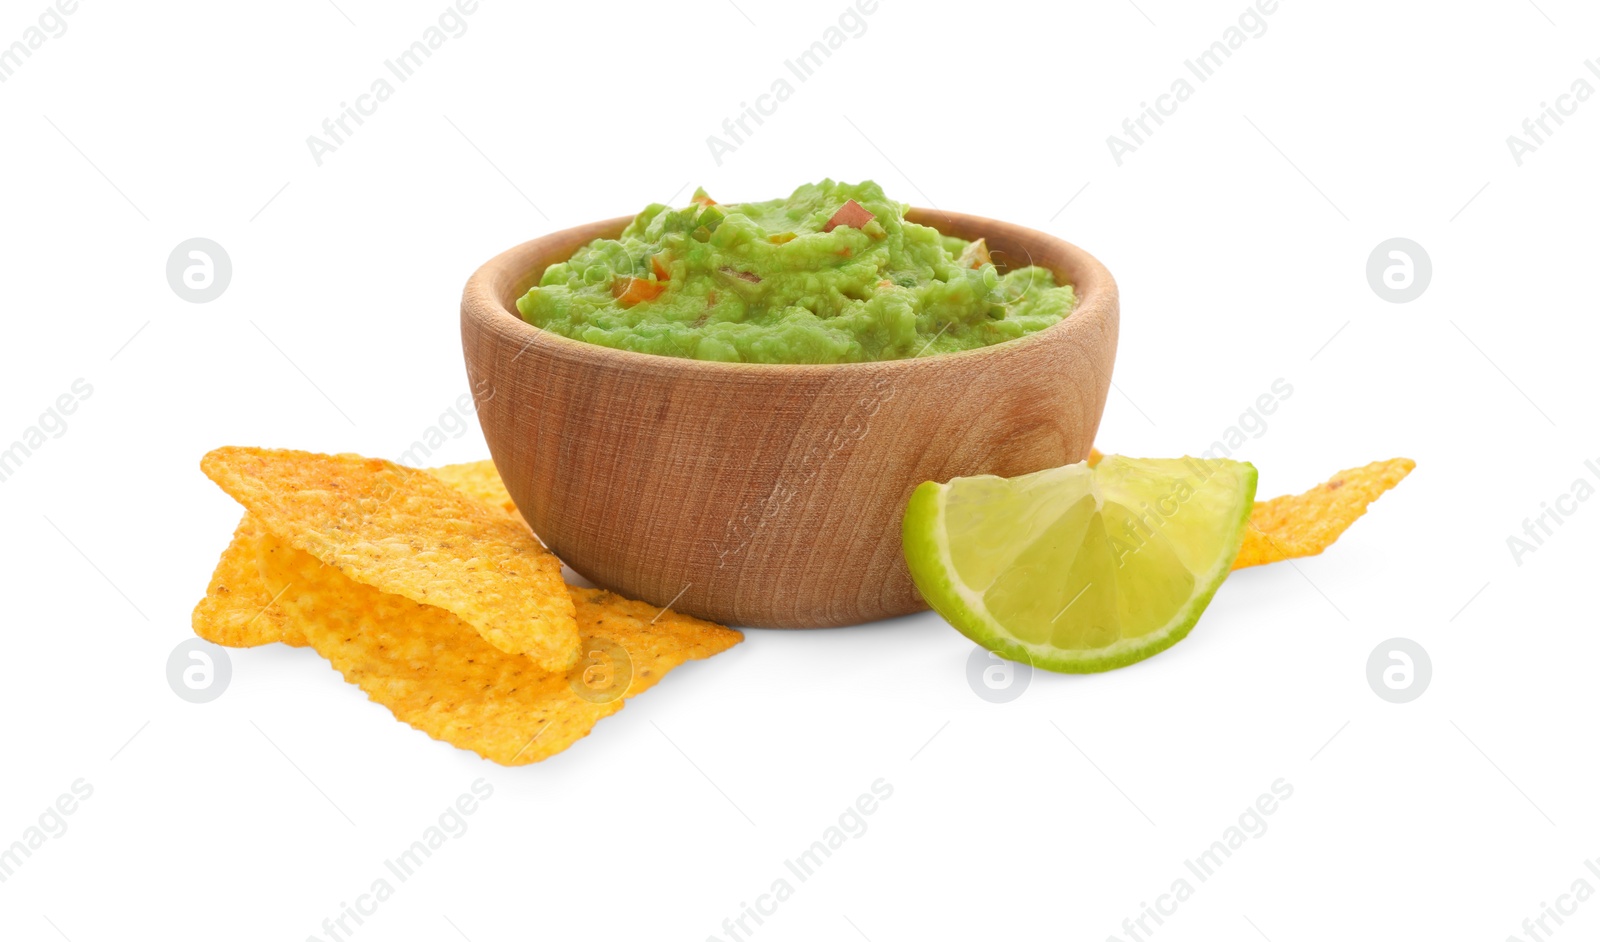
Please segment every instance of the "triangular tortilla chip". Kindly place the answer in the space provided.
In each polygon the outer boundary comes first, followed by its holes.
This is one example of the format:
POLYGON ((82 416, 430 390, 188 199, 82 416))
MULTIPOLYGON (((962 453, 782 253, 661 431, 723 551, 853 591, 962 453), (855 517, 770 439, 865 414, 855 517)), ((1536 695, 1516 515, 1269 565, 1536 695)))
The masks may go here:
POLYGON ((341 571, 347 578, 383 592, 448 611, 474 627, 492 645, 503 652, 526 655, 547 669, 564 670, 578 658, 578 637, 572 603, 561 578, 561 564, 518 519, 473 500, 430 474, 382 460, 357 456, 229 447, 210 452, 201 463, 206 474, 250 511, 265 532, 341 571))
POLYGON ((1365 513, 1369 505, 1405 478, 1416 465, 1411 459, 1396 458, 1341 472, 1326 482, 1302 494, 1281 496, 1255 505, 1242 547, 1232 567, 1236 569, 1319 554, 1365 513))
POLYGON ((260 574, 258 543, 267 534, 248 511, 241 520, 230 543, 221 556, 205 596, 192 612, 192 626, 196 635, 215 644, 231 647, 251 647, 279 641, 296 646, 306 645, 303 634, 293 626, 267 590, 260 574))
POLYGON ((622 708, 623 700, 653 686, 666 672, 687 660, 709 657, 743 640, 738 632, 589 589, 571 589, 586 651, 596 651, 597 663, 588 668, 581 662, 570 672, 543 670, 529 658, 501 651, 485 642, 469 625, 451 613, 358 583, 309 555, 270 537, 261 543, 263 580, 295 627, 346 678, 403 721, 435 738, 507 766, 536 762, 561 751, 588 734, 596 722, 622 708), (599 668, 601 680, 590 677, 599 668))
MULTIPOLYGON (((191 615, 195 635, 223 646, 244 648, 279 642, 295 646, 305 646, 304 635, 290 623, 261 580, 258 542, 268 534, 249 512, 245 513, 218 563, 206 594, 191 615)), ((484 505, 516 515, 516 509, 492 462, 486 460, 426 469, 431 474, 484 505)))
POLYGON ((517 508, 491 459, 475 462, 447 465, 426 470, 432 475, 459 491, 484 504, 498 508, 512 514, 518 514, 517 508))

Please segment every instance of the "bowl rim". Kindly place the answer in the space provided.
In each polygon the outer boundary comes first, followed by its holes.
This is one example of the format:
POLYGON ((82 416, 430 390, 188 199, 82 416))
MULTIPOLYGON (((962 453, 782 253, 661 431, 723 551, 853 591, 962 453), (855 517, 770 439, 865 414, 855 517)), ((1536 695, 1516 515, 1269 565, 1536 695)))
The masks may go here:
POLYGON ((839 376, 852 373, 934 370, 941 365, 970 364, 982 357, 1002 357, 1021 353, 1040 344, 1066 340, 1087 331, 1117 330, 1120 320, 1119 290, 1110 271, 1089 252, 1055 235, 989 217, 921 207, 908 207, 905 219, 945 232, 931 220, 940 218, 973 232, 1004 228, 1017 241, 1037 240, 1055 244, 1074 260, 1087 277, 1072 282, 1078 301, 1071 314, 1051 326, 1010 340, 971 349, 928 356, 841 363, 757 363, 718 361, 640 352, 584 342, 534 326, 501 301, 494 285, 508 274, 519 280, 527 274, 521 260, 540 242, 558 242, 582 230, 593 230, 600 239, 613 227, 619 231, 636 217, 632 215, 613 217, 546 233, 502 251, 475 270, 464 286, 461 305, 463 324, 470 317, 482 326, 520 342, 514 361, 530 350, 543 346, 548 353, 574 359, 668 372, 779 377, 839 376))

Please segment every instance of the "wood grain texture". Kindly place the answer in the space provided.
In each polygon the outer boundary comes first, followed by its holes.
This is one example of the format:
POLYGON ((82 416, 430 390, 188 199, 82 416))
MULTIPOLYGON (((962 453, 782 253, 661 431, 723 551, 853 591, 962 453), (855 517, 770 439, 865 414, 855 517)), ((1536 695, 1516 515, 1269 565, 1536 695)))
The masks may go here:
POLYGON ((490 452, 516 504, 548 547, 587 579, 621 594, 725 624, 793 628, 849 625, 924 609, 901 557, 900 515, 919 482, 986 473, 1010 476, 1083 460, 1093 443, 1109 389, 1118 335, 1118 292, 1111 274, 1088 253, 1044 233, 980 217, 914 208, 907 218, 967 239, 984 237, 1001 268, 1038 263, 1076 287, 1081 303, 1070 317, 1046 330, 992 347, 917 359, 842 365, 731 364, 640 354, 579 342, 534 328, 516 314, 515 303, 545 269, 595 238, 617 236, 631 217, 620 217, 550 234, 507 251, 478 269, 466 285, 460 314, 466 366, 490 452))

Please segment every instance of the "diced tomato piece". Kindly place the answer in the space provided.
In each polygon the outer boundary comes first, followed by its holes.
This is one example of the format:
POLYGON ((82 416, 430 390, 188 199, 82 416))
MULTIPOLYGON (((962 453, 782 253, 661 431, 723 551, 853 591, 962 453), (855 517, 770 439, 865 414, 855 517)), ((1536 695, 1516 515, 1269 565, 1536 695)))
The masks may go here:
POLYGON ((843 225, 853 228, 860 229, 868 222, 875 218, 873 214, 851 198, 827 221, 823 228, 823 232, 830 232, 838 226, 843 225))
POLYGON ((646 279, 627 277, 620 277, 613 282, 612 293, 619 303, 626 307, 630 307, 638 303, 656 298, 665 290, 666 285, 660 282, 652 282, 646 279))
POLYGON ((690 201, 703 206, 714 206, 719 204, 713 199, 701 188, 697 188, 690 201))
POLYGON ((651 261, 653 271, 660 281, 665 281, 669 279, 670 272, 666 266, 663 253, 652 256, 651 261))

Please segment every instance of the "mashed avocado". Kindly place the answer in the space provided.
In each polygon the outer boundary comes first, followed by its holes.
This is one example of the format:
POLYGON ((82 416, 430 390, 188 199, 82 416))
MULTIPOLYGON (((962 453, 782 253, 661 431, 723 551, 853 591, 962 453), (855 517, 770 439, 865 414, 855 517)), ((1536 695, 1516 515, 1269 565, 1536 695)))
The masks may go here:
POLYGON ((516 306, 525 319, 535 326, 573 339, 637 352, 709 360, 763 363, 838 363, 896 359, 973 349, 1014 339, 1057 323, 1071 313, 1077 301, 1071 285, 1057 286, 1050 271, 1030 266, 1000 274, 981 240, 969 243, 904 219, 906 205, 888 200, 877 183, 848 184, 827 180, 799 187, 786 200, 720 205, 699 190, 684 210, 654 203, 637 216, 617 239, 599 239, 579 249, 570 260, 550 266, 516 306))

